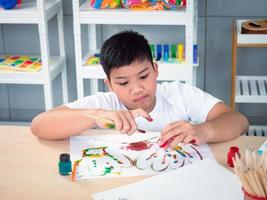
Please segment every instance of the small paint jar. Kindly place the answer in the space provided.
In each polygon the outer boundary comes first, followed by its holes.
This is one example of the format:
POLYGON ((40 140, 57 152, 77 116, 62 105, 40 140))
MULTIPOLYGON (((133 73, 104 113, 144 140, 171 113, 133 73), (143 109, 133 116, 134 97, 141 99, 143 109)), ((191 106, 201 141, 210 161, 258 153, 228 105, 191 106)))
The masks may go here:
POLYGON ((244 193, 244 200, 267 200, 267 197, 260 197, 253 195, 249 193, 242 187, 242 189, 244 193))
POLYGON ((60 159, 58 163, 59 171, 60 175, 61 175, 65 176, 70 174, 72 170, 71 160, 70 159, 70 155, 66 153, 62 153, 64 154, 60 154, 60 159))
POLYGON ((228 166, 233 167, 234 167, 233 162, 233 158, 235 158, 236 153, 240 159, 240 157, 239 148, 235 146, 231 146, 227 154, 227 162, 228 166))

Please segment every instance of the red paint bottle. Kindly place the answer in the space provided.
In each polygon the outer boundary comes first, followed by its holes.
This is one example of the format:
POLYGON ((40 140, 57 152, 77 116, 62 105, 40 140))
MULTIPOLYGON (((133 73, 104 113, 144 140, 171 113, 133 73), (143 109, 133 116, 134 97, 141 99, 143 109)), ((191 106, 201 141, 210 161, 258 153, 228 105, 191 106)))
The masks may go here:
POLYGON ((239 158, 241 157, 239 152, 239 148, 236 146, 231 146, 229 149, 229 150, 227 154, 227 162, 228 166, 233 167, 234 167, 233 162, 233 158, 235 158, 235 154, 237 154, 239 158))

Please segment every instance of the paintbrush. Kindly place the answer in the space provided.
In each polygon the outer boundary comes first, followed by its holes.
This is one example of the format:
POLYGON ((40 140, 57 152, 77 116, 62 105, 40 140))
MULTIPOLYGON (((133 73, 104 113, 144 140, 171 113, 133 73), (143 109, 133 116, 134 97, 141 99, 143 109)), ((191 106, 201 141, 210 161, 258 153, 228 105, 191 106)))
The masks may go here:
MULTIPOLYGON (((104 117, 98 116, 93 115, 85 113, 83 113, 81 114, 92 119, 98 120, 101 121, 105 123, 104 126, 107 128, 111 129, 115 129, 116 128, 116 124, 115 126, 114 121, 111 120, 104 117)), ((139 129, 137 128, 136 130, 141 133, 146 133, 146 131, 145 130, 139 129)))

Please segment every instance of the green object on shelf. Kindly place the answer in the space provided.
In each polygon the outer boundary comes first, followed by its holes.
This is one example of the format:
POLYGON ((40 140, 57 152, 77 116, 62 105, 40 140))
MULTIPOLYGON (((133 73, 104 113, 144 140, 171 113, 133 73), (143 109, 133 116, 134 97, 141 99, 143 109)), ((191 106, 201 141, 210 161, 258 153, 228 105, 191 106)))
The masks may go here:
POLYGON ((151 43, 150 48, 152 56, 152 58, 155 58, 155 46, 156 45, 152 44, 151 43))
POLYGON ((176 58, 176 44, 172 44, 171 47, 171 58, 176 58))

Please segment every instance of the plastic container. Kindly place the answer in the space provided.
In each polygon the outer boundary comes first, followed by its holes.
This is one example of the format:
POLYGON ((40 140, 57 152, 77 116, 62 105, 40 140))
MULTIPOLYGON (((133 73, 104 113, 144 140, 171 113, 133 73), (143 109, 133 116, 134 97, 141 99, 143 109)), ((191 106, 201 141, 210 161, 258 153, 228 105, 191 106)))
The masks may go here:
POLYGON ((65 176, 70 174, 72 170, 72 167, 70 159, 70 155, 66 153, 64 153, 60 155, 60 159, 58 164, 59 170, 60 175, 61 175, 65 176))
POLYGON ((235 146, 231 146, 228 152, 227 157, 227 163, 230 167, 234 167, 233 163, 233 159, 235 156, 236 153, 239 157, 240 158, 239 148, 235 146))

